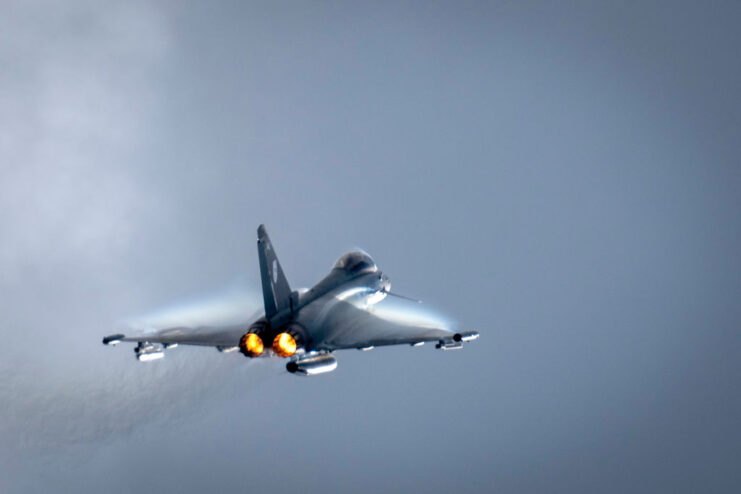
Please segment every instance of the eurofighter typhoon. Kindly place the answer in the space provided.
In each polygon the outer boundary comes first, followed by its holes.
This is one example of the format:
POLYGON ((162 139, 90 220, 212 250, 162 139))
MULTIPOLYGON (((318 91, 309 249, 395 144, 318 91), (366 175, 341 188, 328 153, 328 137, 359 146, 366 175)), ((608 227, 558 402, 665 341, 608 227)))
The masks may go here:
POLYGON ((138 360, 147 361, 162 358, 166 349, 182 344, 216 347, 221 352, 239 351, 248 358, 287 358, 286 368, 289 373, 307 376, 330 372, 337 367, 336 350, 350 349, 369 350, 378 346, 407 344, 413 346, 420 346, 427 342, 435 342, 438 350, 462 349, 463 343, 477 339, 479 335, 476 331, 453 332, 442 324, 414 318, 412 313, 402 319, 385 317, 375 311, 373 306, 388 295, 405 298, 390 291, 390 281, 366 252, 352 251, 341 256, 328 275, 309 290, 292 291, 282 269, 265 227, 261 225, 257 230, 258 238, 257 242, 264 303, 264 315, 248 325, 232 325, 220 327, 176 327, 138 336, 116 334, 103 337, 104 345, 114 345, 123 341, 136 343, 135 353, 138 360))

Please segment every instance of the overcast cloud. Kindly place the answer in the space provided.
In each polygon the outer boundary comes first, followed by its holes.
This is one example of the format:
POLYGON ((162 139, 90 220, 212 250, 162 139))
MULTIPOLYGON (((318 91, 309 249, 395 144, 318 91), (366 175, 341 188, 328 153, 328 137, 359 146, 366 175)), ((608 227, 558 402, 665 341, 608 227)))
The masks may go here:
POLYGON ((134 492, 145 491, 369 492, 418 490, 433 492, 737 492, 741 487, 741 334, 741 167, 741 77, 738 3, 569 4, 568 8, 549 2, 289 3, 11 2, 3 2, 0 18, 0 448, 0 491, 134 492), (403 347, 364 352, 339 352, 337 372, 311 380, 285 374, 281 363, 257 362, 203 348, 176 348, 161 362, 137 363, 131 346, 103 347, 101 336, 156 317, 248 318, 260 304, 255 228, 265 222, 292 287, 311 286, 343 251, 361 246, 391 277, 395 291, 422 299, 462 327, 480 330, 481 339, 457 353, 403 347))

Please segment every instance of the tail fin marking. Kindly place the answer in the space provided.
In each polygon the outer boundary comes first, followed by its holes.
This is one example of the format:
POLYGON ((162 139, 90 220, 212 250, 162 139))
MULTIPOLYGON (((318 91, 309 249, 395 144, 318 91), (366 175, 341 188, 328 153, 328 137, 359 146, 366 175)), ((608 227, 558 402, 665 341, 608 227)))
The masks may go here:
POLYGON ((261 275, 262 286, 265 309, 265 316, 268 321, 283 309, 291 308, 291 290, 278 259, 264 225, 260 225, 257 231, 258 235, 258 253, 261 275))

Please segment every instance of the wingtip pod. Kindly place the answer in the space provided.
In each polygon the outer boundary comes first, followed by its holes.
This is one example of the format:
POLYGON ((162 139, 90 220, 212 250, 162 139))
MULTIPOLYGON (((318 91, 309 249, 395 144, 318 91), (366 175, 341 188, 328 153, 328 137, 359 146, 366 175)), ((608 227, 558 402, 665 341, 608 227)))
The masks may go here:
POLYGON ((473 341, 479 338, 479 333, 475 331, 466 331, 468 332, 456 333, 453 337, 454 341, 461 342, 466 342, 473 341))
POLYGON ((102 343, 105 345, 112 345, 110 346, 116 345, 122 341, 125 336, 124 334, 112 334, 114 335, 110 335, 103 338, 102 343))
POLYGON ((450 338, 442 339, 437 343, 435 348, 443 350, 455 350, 463 348, 463 343, 475 340, 479 337, 479 333, 475 331, 466 331, 468 332, 456 333, 450 338))

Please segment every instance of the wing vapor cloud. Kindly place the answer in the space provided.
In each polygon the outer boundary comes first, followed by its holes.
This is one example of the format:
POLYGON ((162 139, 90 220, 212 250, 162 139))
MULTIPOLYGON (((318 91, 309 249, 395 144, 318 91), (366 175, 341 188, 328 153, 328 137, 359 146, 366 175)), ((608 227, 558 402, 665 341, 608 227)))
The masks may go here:
POLYGON ((387 297, 383 301, 365 308, 376 316, 399 324, 414 325, 433 328, 452 330, 455 326, 454 322, 423 304, 419 304, 409 300, 387 297))
POLYGON ((261 314, 263 307, 261 295, 256 292, 240 288, 236 288, 228 290, 221 291, 173 304, 168 305, 125 320, 122 324, 122 329, 137 331, 143 333, 177 327, 196 328, 204 326, 230 325, 243 323, 248 324, 261 314))

